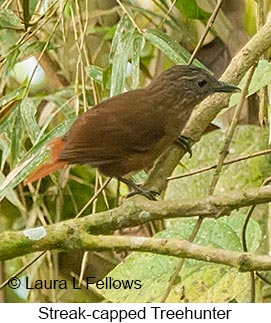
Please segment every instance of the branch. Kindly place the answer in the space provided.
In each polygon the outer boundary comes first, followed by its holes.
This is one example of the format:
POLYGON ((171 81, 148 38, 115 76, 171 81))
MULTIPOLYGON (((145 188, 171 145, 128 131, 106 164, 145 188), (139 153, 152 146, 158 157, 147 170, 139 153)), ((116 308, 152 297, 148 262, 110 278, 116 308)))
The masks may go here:
POLYGON ((70 250, 78 249, 86 251, 97 251, 112 250, 119 251, 128 250, 142 252, 149 252, 163 255, 174 256, 180 258, 186 258, 221 264, 236 268, 240 271, 244 272, 246 271, 257 270, 261 271, 266 270, 271 270, 271 256, 257 255, 250 253, 243 253, 235 251, 231 251, 210 247, 200 246, 184 240, 176 239, 165 239, 138 237, 120 236, 96 236, 90 235, 86 232, 74 227, 73 228, 63 241, 63 237, 59 239, 58 238, 51 242, 52 237, 50 233, 46 237, 34 242, 33 246, 35 251, 40 251, 46 249, 59 249, 67 251, 70 250), (59 246, 57 242, 61 240, 61 246, 59 246))
MULTIPOLYGON (((90 233, 95 235, 102 234, 107 234, 119 229, 136 226, 151 221, 173 218, 201 216, 202 217, 217 218, 223 215, 230 215, 231 211, 243 207, 270 202, 271 200, 271 186, 267 186, 256 189, 250 189, 246 191, 238 191, 232 192, 222 195, 216 195, 205 198, 195 199, 186 199, 174 201, 150 201, 142 197, 135 197, 129 199, 119 207, 114 209, 80 218, 68 220, 44 227, 44 238, 36 240, 28 238, 30 230, 14 232, 5 232, 0 234, 0 261, 9 259, 37 251, 59 249, 64 250, 71 249, 75 249, 82 244, 81 238, 83 233, 90 233)), ((37 227, 31 230, 37 231, 37 227)))
MULTIPOLYGON (((221 78, 222 80, 234 84, 238 84, 248 70, 261 56, 265 51, 271 47, 271 21, 268 21, 259 32, 258 31, 233 59, 221 78)), ((226 107, 227 107, 229 100, 229 95, 225 94, 214 94, 203 101, 195 110, 182 134, 186 137, 193 139, 193 141, 198 141, 207 127, 220 111, 226 107)), ((145 184, 145 187, 153 191, 161 192, 166 186, 167 182, 166 178, 170 176, 176 166, 184 155, 185 151, 176 146, 172 147, 159 158, 151 172, 145 184)))
POLYGON ((81 247, 86 250, 94 250, 98 251, 107 250, 112 250, 112 248, 117 251, 129 250, 133 251, 146 252, 178 257, 179 258, 186 258, 226 265, 232 267, 238 268, 238 270, 242 272, 254 270, 271 270, 271 257, 264 255, 257 255, 250 253, 243 253, 235 251, 231 251, 210 247, 202 246, 179 239, 171 239, 145 238, 141 237, 115 236, 91 236, 87 234, 81 237, 82 243, 81 247))

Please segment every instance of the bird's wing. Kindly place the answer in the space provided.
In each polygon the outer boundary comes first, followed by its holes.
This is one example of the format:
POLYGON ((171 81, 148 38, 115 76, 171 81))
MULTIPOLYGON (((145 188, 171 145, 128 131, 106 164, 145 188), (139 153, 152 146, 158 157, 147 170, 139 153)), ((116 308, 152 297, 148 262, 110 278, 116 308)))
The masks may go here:
POLYGON ((128 154, 138 153, 153 149, 153 147, 164 137, 164 116, 158 113, 157 107, 150 106, 154 102, 149 98, 144 97, 144 90, 135 90, 137 91, 128 92, 104 101, 79 117, 64 138, 66 142, 64 149, 61 154, 61 159, 66 160, 72 163, 90 163, 94 165, 106 164, 120 160, 128 154))

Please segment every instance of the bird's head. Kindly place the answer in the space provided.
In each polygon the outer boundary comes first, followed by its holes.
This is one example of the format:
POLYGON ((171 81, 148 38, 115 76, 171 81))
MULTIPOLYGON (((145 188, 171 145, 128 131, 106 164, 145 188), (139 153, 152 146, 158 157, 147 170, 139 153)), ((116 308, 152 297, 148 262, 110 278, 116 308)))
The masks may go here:
POLYGON ((209 95, 218 92, 230 93, 239 92, 240 90, 237 86, 233 85, 223 82, 219 81, 209 73, 207 71, 197 67, 189 65, 176 65, 162 73, 158 78, 157 81, 160 81, 163 85, 165 87, 178 98, 187 101, 187 104, 196 105, 204 99, 209 95))

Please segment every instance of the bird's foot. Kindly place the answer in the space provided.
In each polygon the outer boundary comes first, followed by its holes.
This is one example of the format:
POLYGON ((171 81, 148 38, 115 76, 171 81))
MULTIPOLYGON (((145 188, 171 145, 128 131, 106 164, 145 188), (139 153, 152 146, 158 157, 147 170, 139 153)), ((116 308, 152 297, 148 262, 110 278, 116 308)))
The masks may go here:
POLYGON ((192 156, 192 152, 190 139, 187 137, 183 136, 179 136, 177 140, 175 141, 175 145, 176 144, 187 151, 189 155, 189 158, 193 157, 192 156))
POLYGON ((143 195, 144 196, 150 200, 157 201, 156 196, 159 195, 159 192, 152 191, 139 186, 136 184, 130 179, 125 178, 121 177, 118 177, 118 180, 124 183, 131 189, 133 189, 133 191, 127 195, 127 198, 131 197, 137 194, 143 195))
POLYGON ((157 201, 156 196, 157 196, 160 194, 157 192, 145 189, 141 187, 137 186, 137 189, 133 189, 135 190, 131 192, 127 195, 127 198, 131 197, 138 194, 142 195, 150 200, 157 201))

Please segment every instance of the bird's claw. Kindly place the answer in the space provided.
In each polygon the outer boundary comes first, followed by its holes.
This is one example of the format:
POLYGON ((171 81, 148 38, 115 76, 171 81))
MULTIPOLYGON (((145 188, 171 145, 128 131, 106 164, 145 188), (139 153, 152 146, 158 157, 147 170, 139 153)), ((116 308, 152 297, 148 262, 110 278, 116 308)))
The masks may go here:
POLYGON ((124 183, 131 189, 133 189, 133 191, 127 195, 127 199, 128 198, 137 194, 143 195, 144 196, 150 200, 157 201, 156 196, 159 195, 159 192, 152 191, 145 188, 139 186, 130 179, 129 179, 122 177, 118 177, 118 181, 119 180, 124 183))
POLYGON ((177 140, 175 142, 176 144, 187 151, 189 155, 189 158, 193 157, 192 156, 192 151, 191 146, 190 139, 184 136, 179 136, 177 140))
POLYGON ((142 195, 150 200, 155 201, 157 201, 156 197, 157 195, 158 197, 159 193, 154 191, 148 190, 138 186, 137 189, 136 189, 127 195, 127 198, 131 197, 138 194, 142 195))

